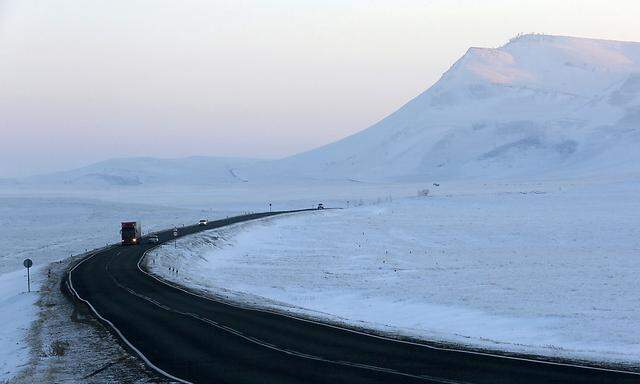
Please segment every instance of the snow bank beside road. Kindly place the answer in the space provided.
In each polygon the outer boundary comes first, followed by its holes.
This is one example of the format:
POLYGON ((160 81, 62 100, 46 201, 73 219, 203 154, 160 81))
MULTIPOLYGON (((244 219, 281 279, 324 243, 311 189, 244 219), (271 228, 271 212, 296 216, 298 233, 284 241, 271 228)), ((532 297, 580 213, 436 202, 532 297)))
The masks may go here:
POLYGON ((640 268, 639 197, 634 183, 614 186, 586 187, 579 190, 526 193, 484 193, 409 199, 381 205, 276 218, 211 232, 180 240, 176 251, 172 245, 163 247, 150 257, 149 264, 153 272, 180 283, 242 300, 390 332, 481 347, 562 357, 635 363, 640 360, 640 281, 636 278, 640 268), (177 276, 169 267, 179 270, 177 276))
POLYGON ((0 347, 0 383, 15 375, 29 360, 29 347, 25 335, 31 326, 31 322, 37 317, 37 308, 35 304, 38 299, 38 292, 42 267, 37 267, 31 269, 32 287, 32 292, 27 294, 27 277, 26 269, 0 275, 0 322, 0 347))

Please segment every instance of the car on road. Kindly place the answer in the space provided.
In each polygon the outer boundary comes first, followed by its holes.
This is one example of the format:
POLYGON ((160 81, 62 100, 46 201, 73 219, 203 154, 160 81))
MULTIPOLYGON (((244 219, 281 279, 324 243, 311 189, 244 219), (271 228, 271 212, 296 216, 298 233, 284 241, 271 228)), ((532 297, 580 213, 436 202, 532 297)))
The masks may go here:
POLYGON ((156 235, 150 235, 147 240, 148 240, 149 243, 158 243, 159 241, 159 237, 156 235))
POLYGON ((198 224, 200 226, 206 226, 208 224, 208 220, 207 219, 203 219, 199 221, 198 224))

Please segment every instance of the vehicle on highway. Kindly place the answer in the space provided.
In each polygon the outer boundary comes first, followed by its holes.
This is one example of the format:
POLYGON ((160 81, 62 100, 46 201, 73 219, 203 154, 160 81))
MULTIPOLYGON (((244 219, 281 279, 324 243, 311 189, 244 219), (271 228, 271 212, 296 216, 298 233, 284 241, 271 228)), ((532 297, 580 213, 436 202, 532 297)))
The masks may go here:
POLYGON ((324 207, 323 203, 319 203, 321 204, 318 204, 317 209, 320 210, 324 209, 324 207))
POLYGON ((208 220, 207 219, 203 219, 199 221, 198 224, 200 226, 204 226, 208 224, 208 220))
POLYGON ((159 237, 156 235, 150 235, 148 238, 148 242, 151 243, 158 243, 159 241, 159 237))
POLYGON ((141 223, 134 221, 132 222, 121 222, 121 237, 123 245, 135 245, 140 243, 142 231, 141 230, 141 223))

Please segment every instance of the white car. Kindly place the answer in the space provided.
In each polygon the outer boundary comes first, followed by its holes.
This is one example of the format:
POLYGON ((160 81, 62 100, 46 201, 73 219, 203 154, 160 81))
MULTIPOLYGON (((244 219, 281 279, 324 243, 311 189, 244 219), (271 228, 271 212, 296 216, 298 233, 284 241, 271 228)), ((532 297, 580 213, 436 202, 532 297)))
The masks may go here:
POLYGON ((151 243, 158 243, 159 241, 159 237, 156 235, 149 235, 148 238, 148 242, 151 243))
POLYGON ((207 219, 203 219, 199 221, 198 224, 200 226, 206 226, 208 224, 208 220, 207 219))

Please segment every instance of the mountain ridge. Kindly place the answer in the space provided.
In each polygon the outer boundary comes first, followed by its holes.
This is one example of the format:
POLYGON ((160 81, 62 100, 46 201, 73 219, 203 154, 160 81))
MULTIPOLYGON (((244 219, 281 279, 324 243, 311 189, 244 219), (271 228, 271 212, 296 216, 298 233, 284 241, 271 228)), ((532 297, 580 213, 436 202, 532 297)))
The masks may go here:
MULTIPOLYGON (((619 133, 634 128, 640 120, 636 110, 640 110, 640 43, 541 35, 523 35, 498 48, 472 48, 451 66, 434 85, 376 124, 351 136, 319 148, 281 160, 285 172, 320 178, 353 178, 365 180, 448 179, 461 178, 544 177, 564 168, 567 172, 596 173, 595 154, 605 151, 594 138, 608 130, 619 133), (582 158, 585 167, 575 167, 582 158)), ((625 146, 623 142, 609 143, 616 147, 625 146)))
POLYGON ((200 184, 233 183, 245 181, 234 172, 235 168, 252 165, 265 160, 227 157, 191 156, 182 158, 129 157, 109 159, 71 170, 42 175, 32 176, 21 181, 28 183, 45 183, 93 187, 110 186, 115 187, 166 184, 200 184))

